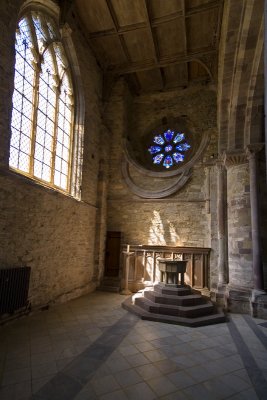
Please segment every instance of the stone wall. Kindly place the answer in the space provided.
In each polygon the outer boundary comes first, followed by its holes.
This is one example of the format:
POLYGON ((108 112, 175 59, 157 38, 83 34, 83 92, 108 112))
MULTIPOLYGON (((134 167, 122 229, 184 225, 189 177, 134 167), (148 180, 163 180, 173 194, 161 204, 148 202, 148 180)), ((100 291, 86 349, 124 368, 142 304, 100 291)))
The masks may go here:
MULTIPOLYGON (((194 86, 181 90, 175 90, 163 93, 149 94, 133 97, 129 93, 125 85, 121 80, 114 88, 105 116, 107 124, 112 134, 110 177, 108 196, 108 231, 122 231, 123 243, 142 244, 211 247, 210 189, 216 185, 216 177, 210 171, 217 152, 216 105, 216 96, 214 92, 202 86, 194 86), (159 125, 164 117, 174 118, 186 115, 194 127, 196 134, 201 138, 206 132, 211 140, 200 160, 195 164, 191 178, 178 192, 166 198, 160 199, 145 199, 133 194, 123 178, 121 171, 121 164, 124 158, 123 153, 123 139, 128 137, 131 141, 142 142, 144 134, 149 131, 150 127, 159 125)), ((131 171, 136 182, 146 188, 157 190, 165 185, 164 181, 170 181, 176 178, 163 178, 151 177, 131 171)), ((213 253, 212 258, 216 263, 216 257, 213 253)), ((212 199, 216 202, 216 192, 212 199)), ((216 252, 216 244, 212 252, 216 252)), ((216 226, 213 221, 213 231, 216 226)), ((148 151, 144 147, 141 151, 148 151)), ((215 210, 212 219, 216 216, 215 210)))
POLYGON ((219 254, 218 231, 218 207, 217 203, 218 195, 218 170, 216 166, 209 167, 210 181, 210 189, 209 194, 210 192, 208 207, 209 207, 210 227, 210 239, 211 243, 210 246, 212 250, 210 254, 210 266, 211 264, 210 273, 210 289, 213 290, 217 288, 218 282, 219 268, 219 254))
MULTIPOLYGON (((0 62, 1 95, 0 102, 0 165, 0 259, 1 267, 7 267, 27 265, 32 268, 30 287, 30 299, 33 306, 43 305, 50 302, 64 300, 92 290, 96 287, 98 277, 95 273, 95 262, 103 262, 103 253, 100 257, 95 251, 103 251, 103 244, 99 243, 104 237, 98 240, 98 246, 95 246, 95 237, 97 230, 98 193, 102 191, 98 188, 99 146, 101 135, 101 108, 102 76, 93 56, 75 21, 75 12, 68 23, 72 31, 71 36, 79 64, 79 72, 76 67, 76 73, 80 74, 82 94, 85 112, 84 121, 84 138, 84 154, 82 178, 81 202, 50 188, 46 188, 30 179, 9 171, 8 163, 14 63, 14 45, 16 22, 21 1, 15 2, 0 2, 1 57, 0 62)), ((102 195, 101 202, 103 208, 106 199, 102 195)), ((102 230, 105 223, 102 216, 102 230)), ((101 144, 107 143, 108 139, 101 144)))
POLYGON ((248 163, 238 164, 229 165, 227 169, 227 189, 228 211, 228 248, 229 270, 229 285, 248 289, 253 288, 252 269, 252 252, 251 229, 250 200, 249 171, 248 163))
POLYGON ((15 53, 14 42, 18 11, 23 0, 15 2, 0 2, 0 34, 1 38, 0 77, 0 88, 1 92, 0 111, 0 129, 1 133, 0 138, 0 165, 5 167, 8 163, 9 152, 5 150, 9 148, 10 121, 12 109, 12 105, 11 98, 13 90, 14 62, 15 53))
POLYGON ((108 216, 108 229, 112 231, 122 231, 124 242, 139 245, 152 245, 187 246, 210 247, 209 233, 209 229, 206 212, 205 202, 175 201, 132 201, 114 201, 109 201, 108 216))

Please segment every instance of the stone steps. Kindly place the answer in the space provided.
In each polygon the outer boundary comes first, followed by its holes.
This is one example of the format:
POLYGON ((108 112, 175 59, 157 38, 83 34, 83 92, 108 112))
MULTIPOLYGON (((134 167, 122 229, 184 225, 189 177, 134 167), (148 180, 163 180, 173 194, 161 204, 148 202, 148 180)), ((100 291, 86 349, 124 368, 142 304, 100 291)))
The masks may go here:
POLYGON ((173 295, 184 296, 192 293, 192 291, 190 287, 188 286, 179 287, 176 285, 172 285, 174 286, 169 285, 169 287, 167 287, 163 284, 159 283, 154 285, 154 291, 165 295, 173 295))
POLYGON ((135 304, 149 312, 159 314, 179 316, 192 318, 213 313, 214 307, 211 302, 203 304, 190 306, 182 306, 166 305, 156 304, 144 297, 140 297, 135 299, 135 304))
POLYGON ((98 291, 111 292, 118 293, 120 292, 120 288, 118 287, 112 286, 106 285, 108 286, 102 285, 98 287, 97 288, 98 291))
POLYGON ((158 293, 154 291, 149 291, 145 290, 144 292, 144 296, 155 303, 174 305, 178 306, 193 305, 201 304, 206 301, 205 300, 201 295, 193 294, 189 294, 184 296, 180 295, 179 296, 175 295, 166 295, 158 293))
POLYGON ((122 303, 123 308, 137 315, 142 319, 153 321, 169 323, 194 327, 199 326, 225 322, 226 318, 224 313, 217 310, 214 304, 208 299, 192 289, 188 286, 170 285, 166 285, 161 283, 155 285, 153 289, 149 288, 139 292, 128 298, 122 303))
POLYGON ((117 278, 108 277, 104 277, 99 287, 97 287, 97 290, 102 291, 118 293, 120 292, 120 280, 117 278))

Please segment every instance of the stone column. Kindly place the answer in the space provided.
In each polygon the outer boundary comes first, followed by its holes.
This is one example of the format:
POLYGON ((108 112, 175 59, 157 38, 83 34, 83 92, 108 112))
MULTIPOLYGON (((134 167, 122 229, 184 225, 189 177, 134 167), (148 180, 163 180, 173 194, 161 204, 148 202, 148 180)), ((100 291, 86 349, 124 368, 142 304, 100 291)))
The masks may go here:
POLYGON ((205 167, 205 178, 206 176, 205 185, 205 191, 206 209, 206 213, 209 214, 211 213, 211 209, 210 202, 211 202, 210 197, 210 167, 205 167))
POLYGON ((100 170, 98 176, 98 180, 97 193, 98 197, 97 202, 96 223, 95 240, 95 252, 94 271, 93 278, 98 284, 104 277, 105 253, 105 246, 107 219, 107 173, 105 164, 105 160, 100 160, 100 170))
POLYGON ((127 245, 127 250, 122 252, 125 256, 124 273, 125 279, 124 283, 124 287, 120 293, 120 294, 124 295, 128 295, 132 294, 128 287, 129 274, 130 262, 130 258, 133 254, 134 256, 134 252, 130 252, 130 245, 127 245))
POLYGON ((218 295, 220 292, 223 296, 228 279, 227 260, 226 256, 227 246, 227 234, 226 223, 227 225, 226 216, 226 208, 225 191, 226 187, 225 178, 225 167, 222 161, 218 161, 216 166, 217 168, 217 218, 218 240, 218 295))
POLYGON ((253 144, 248 146, 247 145, 246 153, 249 161, 250 183, 250 193, 251 215, 251 223, 252 241, 253 259, 252 257, 253 265, 253 280, 254 288, 252 297, 254 298, 259 294, 264 293, 263 272, 263 268, 262 264, 260 246, 259 223, 259 211, 258 200, 257 177, 257 165, 256 161, 257 153, 263 148, 263 144, 253 144))
POLYGON ((224 159, 227 170, 227 235, 228 255, 229 277, 229 281, 226 290, 227 309, 233 312, 250 313, 250 300, 253 287, 252 254, 251 229, 250 202, 250 186, 249 167, 247 157, 244 151, 237 150, 224 153, 224 159))

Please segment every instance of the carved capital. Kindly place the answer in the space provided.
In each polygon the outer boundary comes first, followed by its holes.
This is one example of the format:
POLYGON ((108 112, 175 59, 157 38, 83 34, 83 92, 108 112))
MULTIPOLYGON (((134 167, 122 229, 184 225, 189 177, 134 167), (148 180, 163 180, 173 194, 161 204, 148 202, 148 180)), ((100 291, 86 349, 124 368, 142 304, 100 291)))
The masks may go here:
POLYGON ((264 143, 253 143, 255 144, 251 144, 246 147, 246 155, 248 160, 255 158, 256 154, 261 151, 264 146, 264 143))
POLYGON ((226 151, 223 153, 223 157, 224 165, 228 168, 232 166, 243 164, 246 164, 247 162, 247 157, 245 151, 241 150, 234 150, 232 151, 226 151))
POLYGON ((72 29, 70 27, 68 23, 64 23, 61 28, 60 31, 62 40, 64 38, 68 38, 70 37, 72 33, 72 29))
POLYGON ((219 154, 219 155, 215 163, 216 167, 218 171, 219 172, 223 172, 223 171, 225 168, 224 154, 219 154))

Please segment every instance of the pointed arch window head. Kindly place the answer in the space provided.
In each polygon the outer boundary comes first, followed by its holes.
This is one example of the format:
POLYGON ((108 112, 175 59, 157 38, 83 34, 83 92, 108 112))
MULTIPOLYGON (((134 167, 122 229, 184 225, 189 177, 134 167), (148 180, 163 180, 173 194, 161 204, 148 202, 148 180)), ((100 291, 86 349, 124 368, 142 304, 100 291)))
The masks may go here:
POLYGON ((63 45, 56 25, 52 17, 42 12, 32 11, 23 16, 19 22, 16 34, 16 43, 15 48, 16 54, 12 116, 9 166, 15 170, 50 186, 69 193, 71 186, 72 149, 74 122, 74 96, 70 71, 63 45))

